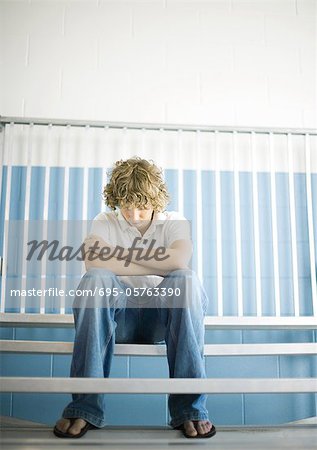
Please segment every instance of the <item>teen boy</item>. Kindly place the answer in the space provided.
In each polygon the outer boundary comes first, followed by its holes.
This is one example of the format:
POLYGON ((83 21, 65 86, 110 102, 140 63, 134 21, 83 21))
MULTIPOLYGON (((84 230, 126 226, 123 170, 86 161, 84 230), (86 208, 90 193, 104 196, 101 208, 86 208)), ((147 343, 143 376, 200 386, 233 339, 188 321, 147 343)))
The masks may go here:
MULTIPOLYGON (((169 196, 160 169, 152 162, 135 157, 124 161, 117 161, 112 171, 110 180, 104 189, 104 200, 113 211, 98 214, 93 223, 91 233, 85 241, 85 263, 87 271, 78 286, 79 290, 97 292, 94 296, 83 295, 74 299, 73 310, 76 331, 70 377, 108 377, 115 343, 166 343, 170 378, 205 378, 204 359, 204 322, 208 300, 205 292, 194 272, 188 269, 192 251, 188 222, 177 213, 165 211, 169 196)), ((105 413, 104 394, 73 394, 71 403, 64 409, 62 417, 55 426, 54 432, 57 437, 79 438, 90 429, 105 427, 105 413)), ((170 394, 168 403, 171 418, 170 425, 175 429, 181 429, 187 438, 204 438, 213 436, 217 431, 209 420, 205 394, 170 394)))

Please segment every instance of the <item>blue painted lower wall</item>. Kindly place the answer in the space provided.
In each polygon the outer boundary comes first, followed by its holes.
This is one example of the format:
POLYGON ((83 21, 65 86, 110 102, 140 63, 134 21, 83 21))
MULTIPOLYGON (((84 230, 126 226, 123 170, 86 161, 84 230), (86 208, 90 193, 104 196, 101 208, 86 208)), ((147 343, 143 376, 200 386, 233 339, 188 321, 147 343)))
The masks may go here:
MULTIPOLYGON (((211 420, 220 425, 262 425, 279 424, 316 415, 316 394, 228 394, 208 395, 207 405, 211 420)), ((305 377, 316 376, 317 358, 313 356, 256 356, 254 357, 206 357, 206 372, 208 378, 229 377, 305 377)), ((166 395, 132 395, 113 394, 106 395, 108 425, 167 425, 169 418, 166 395)), ((57 394, 1 394, 1 414, 45 423, 51 425, 58 419, 63 409, 71 399, 71 395, 57 394)), ((18 355, 2 354, 1 359, 1 376, 50 376, 65 377, 69 376, 71 356, 65 355, 18 355)), ((236 331, 206 330, 206 343, 223 343, 260 342, 314 342, 314 331, 236 331)), ((168 378, 168 366, 166 357, 136 357, 114 356, 111 372, 111 377, 159 377, 168 378)), ((0 331, 2 339, 58 340, 72 341, 74 337, 74 329, 39 329, 7 328, 0 331)))

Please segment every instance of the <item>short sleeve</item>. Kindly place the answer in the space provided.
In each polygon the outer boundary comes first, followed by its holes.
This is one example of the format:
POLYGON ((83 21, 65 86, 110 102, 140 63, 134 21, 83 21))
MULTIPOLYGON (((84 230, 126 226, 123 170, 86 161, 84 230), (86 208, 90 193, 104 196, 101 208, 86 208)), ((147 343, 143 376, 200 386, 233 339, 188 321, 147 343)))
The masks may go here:
POLYGON ((96 235, 102 238, 105 242, 109 242, 110 234, 110 228, 109 223, 105 215, 101 213, 96 216, 93 220, 90 230, 90 234, 96 235))
POLYGON ((178 214, 173 217, 167 221, 166 230, 166 234, 165 239, 167 248, 171 246, 174 241, 181 240, 187 240, 191 241, 191 233, 190 224, 188 220, 184 217, 178 214))

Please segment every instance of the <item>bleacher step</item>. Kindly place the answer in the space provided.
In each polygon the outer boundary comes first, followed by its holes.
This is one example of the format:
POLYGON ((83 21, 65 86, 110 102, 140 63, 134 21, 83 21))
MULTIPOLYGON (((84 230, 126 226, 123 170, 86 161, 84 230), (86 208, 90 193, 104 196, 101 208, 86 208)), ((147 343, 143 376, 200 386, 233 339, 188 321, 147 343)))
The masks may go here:
POLYGON ((167 428, 133 427, 106 427, 100 430, 90 431, 80 439, 65 440, 55 437, 52 432, 52 427, 36 429, 18 429, 2 430, 2 450, 20 450, 22 445, 24 450, 51 449, 56 446, 60 449, 68 449, 75 446, 81 450, 102 449, 122 449, 133 450, 148 449, 150 445, 156 450, 167 450, 172 445, 181 449, 190 445, 192 450, 201 449, 205 444, 218 450, 265 450, 275 450, 285 448, 292 450, 312 450, 317 440, 317 426, 287 427, 281 427, 217 427, 217 435, 210 439, 186 439, 181 432, 167 428))

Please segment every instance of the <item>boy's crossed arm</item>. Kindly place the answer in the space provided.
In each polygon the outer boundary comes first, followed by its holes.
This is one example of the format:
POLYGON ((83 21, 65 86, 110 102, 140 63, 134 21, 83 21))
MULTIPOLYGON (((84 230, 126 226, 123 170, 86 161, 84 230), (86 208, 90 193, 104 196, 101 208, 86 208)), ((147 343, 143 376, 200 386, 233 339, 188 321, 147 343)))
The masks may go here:
POLYGON ((102 238, 96 235, 88 235, 84 242, 86 271, 92 268, 104 268, 112 271, 117 275, 158 275, 163 276, 174 270, 187 268, 192 255, 192 245, 191 241, 182 239, 174 241, 168 248, 150 246, 150 248, 146 248, 134 246, 126 249, 118 246, 114 247, 105 242, 102 238))

